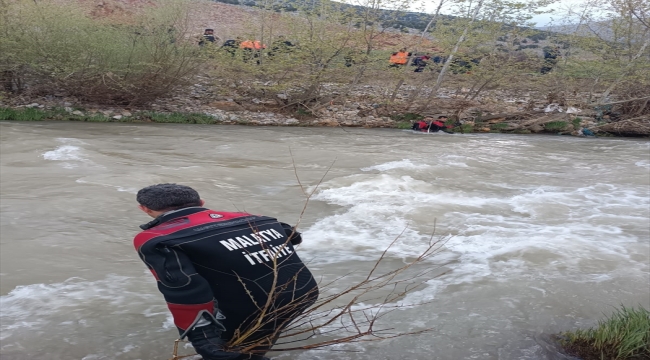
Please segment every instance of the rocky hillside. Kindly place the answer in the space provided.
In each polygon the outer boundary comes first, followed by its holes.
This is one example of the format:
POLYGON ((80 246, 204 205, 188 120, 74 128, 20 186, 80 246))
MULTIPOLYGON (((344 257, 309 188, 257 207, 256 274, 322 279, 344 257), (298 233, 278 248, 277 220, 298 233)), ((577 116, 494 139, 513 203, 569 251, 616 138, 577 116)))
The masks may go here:
MULTIPOLYGON (((227 39, 233 39, 238 36, 249 37, 254 36, 255 30, 254 26, 259 23, 262 14, 259 8, 253 3, 242 5, 205 0, 197 0, 192 2, 192 6, 188 20, 188 30, 194 36, 199 37, 205 28, 211 28, 215 30, 215 34, 223 41, 227 39)), ((122 19, 146 7, 155 6, 160 0, 58 0, 62 1, 75 1, 80 3, 96 18, 107 18, 122 19)), ((395 28, 389 28, 377 41, 378 49, 392 50, 410 44, 416 43, 420 37, 416 34, 410 34, 395 28)), ((411 15, 401 20, 413 18, 418 13, 407 13, 411 15)), ((426 41, 424 46, 432 46, 431 42, 426 41)))

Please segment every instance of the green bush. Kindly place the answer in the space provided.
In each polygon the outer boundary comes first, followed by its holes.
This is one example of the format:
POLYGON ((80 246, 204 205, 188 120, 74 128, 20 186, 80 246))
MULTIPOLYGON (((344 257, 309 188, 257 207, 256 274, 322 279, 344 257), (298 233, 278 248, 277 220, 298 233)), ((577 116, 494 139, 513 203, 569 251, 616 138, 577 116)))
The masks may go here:
POLYGON ((552 121, 554 122, 549 122, 544 125, 544 126, 546 130, 555 131, 560 131, 566 129, 568 123, 564 121, 552 121))
POLYGON ((570 354, 578 356, 584 359, 606 359, 619 360, 646 359, 650 358, 650 312, 642 307, 635 309, 622 306, 611 316, 598 322, 598 326, 590 329, 567 332, 560 334, 560 340, 563 346, 570 354))
POLYGON ((7 108, 0 108, 0 120, 5 120, 28 121, 36 121, 43 120, 46 116, 46 112, 42 110, 34 108, 26 108, 18 110, 7 108))
POLYGON ((120 22, 108 19, 92 19, 81 5, 16 0, 8 3, 2 1, 3 9, 0 13, 0 71, 19 71, 29 79, 38 79, 29 84, 34 92, 61 92, 97 103, 138 104, 149 102, 166 94, 180 86, 190 83, 201 62, 201 56, 197 44, 186 41, 186 0, 170 0, 157 7, 151 7, 120 22))
POLYGON ((407 121, 397 122, 397 128, 400 129, 411 129, 412 123, 407 121))
POLYGON ((575 129, 579 129, 580 128, 581 120, 582 122, 581 118, 578 117, 572 120, 572 124, 575 129))
POLYGON ((461 127, 461 132, 464 133, 472 133, 474 130, 474 125, 470 124, 463 124, 461 127))

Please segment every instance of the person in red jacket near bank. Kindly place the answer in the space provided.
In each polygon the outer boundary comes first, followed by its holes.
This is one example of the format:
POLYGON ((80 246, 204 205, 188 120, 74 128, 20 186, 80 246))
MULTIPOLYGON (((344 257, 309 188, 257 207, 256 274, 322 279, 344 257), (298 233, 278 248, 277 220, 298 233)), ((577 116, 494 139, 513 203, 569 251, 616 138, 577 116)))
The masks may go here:
POLYGON ((302 242, 301 235, 289 225, 271 217, 211 210, 203 207, 204 202, 196 191, 188 186, 173 184, 157 184, 140 189, 136 197, 140 209, 155 219, 139 227, 144 230, 134 238, 134 245, 140 257, 154 276, 172 314, 182 340, 187 337, 203 360, 222 360, 267 359, 264 355, 276 341, 280 331, 316 301, 318 294, 318 286, 312 275, 297 255, 293 246, 302 242), (254 347, 248 353, 226 348, 226 344, 238 334, 249 333, 243 342, 254 347))
POLYGON ((413 124, 411 129, 415 131, 430 132, 436 132, 441 130, 445 132, 449 132, 448 128, 450 129, 454 127, 450 125, 445 125, 445 123, 448 119, 448 117, 443 115, 444 116, 439 116, 437 120, 430 116, 428 116, 421 120, 413 124))

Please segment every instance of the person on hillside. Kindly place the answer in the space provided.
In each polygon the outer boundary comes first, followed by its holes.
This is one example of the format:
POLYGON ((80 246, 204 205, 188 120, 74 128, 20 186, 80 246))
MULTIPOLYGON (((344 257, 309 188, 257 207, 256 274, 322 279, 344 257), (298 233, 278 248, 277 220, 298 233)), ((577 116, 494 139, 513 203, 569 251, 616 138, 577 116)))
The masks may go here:
POLYGON ((399 51, 392 54, 389 59, 390 64, 389 67, 398 68, 403 66, 407 64, 412 53, 406 51, 406 47, 399 50, 399 51))
POLYGON ((414 71, 415 72, 423 72, 426 67, 431 59, 431 56, 428 52, 424 55, 416 56, 414 60, 412 65, 417 67, 414 71))
POLYGON ((444 63, 447 59, 447 57, 443 55, 436 55, 432 57, 432 62, 436 64, 444 64, 444 63))
POLYGON ((556 46, 555 48, 547 47, 543 48, 544 56, 544 64, 540 70, 540 74, 546 74, 550 72, 557 63, 560 55, 560 49, 556 46))
POLYGON ((155 219, 139 227, 144 230, 134 238, 134 245, 140 257, 152 273, 173 317, 181 339, 187 337, 197 352, 205 360, 241 360, 245 359, 268 360, 264 355, 276 341, 281 330, 317 300, 318 286, 312 275, 295 252, 294 246, 302 242, 301 234, 289 225, 271 217, 238 212, 234 213, 206 209, 197 191, 188 186, 173 184, 159 184, 146 187, 138 191, 136 198, 140 209, 155 219), (258 345, 248 354, 224 346, 232 339, 245 333, 251 334, 241 340, 248 345, 258 345))
POLYGON ((244 52, 244 62, 247 62, 254 58, 257 58, 257 65, 261 64, 259 59, 262 50, 267 48, 267 46, 261 42, 257 40, 245 40, 240 43, 239 46, 244 52))
POLYGON ((268 54, 269 58, 279 54, 288 54, 292 52, 295 45, 291 42, 287 40, 282 34, 271 44, 271 48, 268 54))
POLYGON ((237 51, 240 47, 241 42, 243 41, 241 37, 237 37, 237 38, 233 40, 233 39, 226 40, 223 44, 220 49, 222 49, 229 53, 230 55, 234 57, 237 51))
POLYGON ((470 74, 474 67, 480 64, 482 58, 475 58, 469 59, 461 58, 457 58, 453 60, 450 68, 454 74, 470 74))
POLYGON ((199 42, 199 46, 203 46, 209 43, 210 44, 214 44, 218 39, 214 34, 214 30, 209 28, 205 29, 201 39, 199 42))

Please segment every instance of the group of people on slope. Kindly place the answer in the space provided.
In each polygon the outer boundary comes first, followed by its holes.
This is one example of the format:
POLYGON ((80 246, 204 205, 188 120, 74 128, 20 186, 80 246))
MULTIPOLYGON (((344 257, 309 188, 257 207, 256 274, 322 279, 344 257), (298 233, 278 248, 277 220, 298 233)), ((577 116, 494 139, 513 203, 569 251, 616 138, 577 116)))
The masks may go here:
MULTIPOLYGON (((236 39, 228 39, 219 47, 233 56, 235 56, 237 50, 239 49, 243 50, 244 61, 247 62, 254 58, 259 58, 261 49, 262 50, 267 49, 267 45, 258 40, 246 40, 238 36, 236 39)), ((280 35, 271 45, 270 50, 265 54, 270 57, 283 53, 289 53, 295 45, 280 35)), ((210 44, 216 44, 219 42, 219 38, 214 34, 214 29, 205 29, 203 36, 199 42, 199 46, 204 46, 210 44)), ((259 59, 256 61, 259 65, 259 59)))
POLYGON ((416 122, 412 125, 411 129, 415 131, 425 132, 429 133, 441 131, 449 133, 454 126, 452 125, 447 125, 448 117, 443 115, 435 119, 430 116, 428 116, 416 122))
MULTIPOLYGON (((410 65, 415 67, 414 72, 423 72, 428 65, 433 63, 438 64, 442 64, 447 60, 447 56, 437 55, 433 55, 429 52, 419 55, 414 55, 406 50, 404 47, 398 51, 392 54, 389 59, 390 64, 389 67, 394 68, 399 68, 408 65, 411 58, 410 65)), ((480 62, 480 58, 475 58, 467 61, 460 58, 452 60, 451 71, 456 74, 459 73, 466 73, 470 71, 474 65, 478 65, 480 62)))
MULTIPOLYGON (((389 67, 394 68, 399 68, 408 65, 411 58, 414 55, 410 52, 403 48, 398 51, 392 54, 389 59, 389 67)), ((423 55, 416 55, 410 65, 417 67, 413 72, 422 72, 432 58, 431 54, 427 53, 423 55)))

